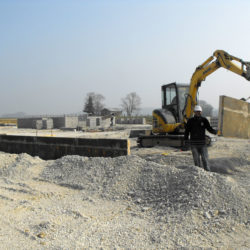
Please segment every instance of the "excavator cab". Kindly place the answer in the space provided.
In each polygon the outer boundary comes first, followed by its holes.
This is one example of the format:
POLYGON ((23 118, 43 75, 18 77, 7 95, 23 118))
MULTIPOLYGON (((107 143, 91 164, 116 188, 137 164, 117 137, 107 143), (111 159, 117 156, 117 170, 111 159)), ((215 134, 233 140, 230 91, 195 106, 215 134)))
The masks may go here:
POLYGON ((157 109, 153 111, 153 133, 161 134, 170 133, 174 133, 178 127, 177 125, 181 123, 183 119, 183 113, 185 108, 186 102, 186 98, 189 92, 189 84, 181 84, 174 82, 175 83, 166 84, 161 87, 162 101, 162 109, 157 109))
POLYGON ((138 146, 143 147, 151 147, 157 145, 161 146, 165 146, 182 147, 184 144, 184 135, 183 116, 186 106, 187 101, 187 97, 189 93, 189 84, 181 84, 174 82, 169 84, 164 85, 161 87, 162 103, 162 108, 153 111, 153 127, 152 132, 150 136, 146 135, 140 135, 137 140, 138 146))
POLYGON ((183 119, 183 110, 185 106, 186 101, 186 97, 188 93, 189 89, 189 85, 187 84, 183 84, 172 83, 164 85, 163 85, 161 89, 162 97, 162 109, 168 110, 171 111, 175 118, 176 122, 181 122, 183 119))

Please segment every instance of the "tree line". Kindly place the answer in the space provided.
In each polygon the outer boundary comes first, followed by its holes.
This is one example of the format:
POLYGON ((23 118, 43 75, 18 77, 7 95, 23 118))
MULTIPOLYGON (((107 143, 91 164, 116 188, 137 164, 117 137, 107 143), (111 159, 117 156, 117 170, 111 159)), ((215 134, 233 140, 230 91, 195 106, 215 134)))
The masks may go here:
MULTIPOLYGON (((102 95, 94 92, 90 92, 86 94, 84 106, 83 108, 83 112, 85 112, 89 114, 90 115, 99 116, 101 115, 101 111, 103 110, 105 106, 104 102, 106 98, 102 95)), ((139 112, 141 108, 141 99, 139 95, 135 92, 131 92, 121 99, 121 110, 129 117, 133 116, 134 115, 138 115, 139 112)), ((202 111, 203 116, 212 116, 213 112, 213 106, 209 104, 205 101, 204 100, 200 100, 199 105, 203 108, 203 113, 202 111)), ((160 107, 155 107, 158 108, 160 107)))
MULTIPOLYGON (((103 95, 95 93, 96 92, 88 92, 86 96, 83 111, 91 115, 93 115, 100 116, 103 109, 105 107, 104 102, 105 98, 103 95)), ((124 113, 128 116, 130 116, 138 114, 139 110, 140 110, 141 100, 140 96, 135 92, 131 92, 121 99, 121 108, 124 113)))

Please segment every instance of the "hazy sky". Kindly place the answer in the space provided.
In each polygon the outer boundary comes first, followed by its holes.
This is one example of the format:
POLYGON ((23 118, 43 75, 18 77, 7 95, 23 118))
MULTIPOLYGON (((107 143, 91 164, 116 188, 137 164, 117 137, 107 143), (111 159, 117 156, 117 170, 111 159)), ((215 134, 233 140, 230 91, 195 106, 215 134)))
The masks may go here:
MULTIPOLYGON (((208 1, 194 0, 142 0, 98 0, 57 0, 0 0, 0 115, 7 113, 24 112, 28 114, 59 114, 79 112, 83 109, 84 100, 88 92, 95 92, 104 96, 106 107, 120 107, 121 99, 131 92, 136 92, 141 98, 143 107, 161 108, 161 85, 172 82, 188 83, 196 67, 212 55, 215 50, 221 49, 246 61, 250 61, 250 0, 212 0, 208 1)), ((250 82, 231 72, 221 68, 207 78, 200 88, 199 97, 217 108, 220 94, 238 98, 250 96, 250 82)))

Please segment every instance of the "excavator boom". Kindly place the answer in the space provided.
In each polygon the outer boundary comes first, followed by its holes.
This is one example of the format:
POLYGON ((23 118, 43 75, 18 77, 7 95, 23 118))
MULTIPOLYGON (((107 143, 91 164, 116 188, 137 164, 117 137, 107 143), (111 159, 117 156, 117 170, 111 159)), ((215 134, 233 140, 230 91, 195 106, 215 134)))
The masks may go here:
POLYGON ((213 56, 209 57, 204 63, 197 67, 195 71, 192 76, 190 86, 188 99, 184 117, 185 117, 185 121, 190 118, 193 113, 193 107, 197 104, 196 101, 197 92, 202 83, 206 78, 208 76, 214 72, 221 67, 222 67, 244 77, 245 79, 250 81, 250 62, 246 62, 238 58, 233 56, 222 50, 216 50, 213 54, 213 56), (237 61, 240 65, 236 64, 237 61))

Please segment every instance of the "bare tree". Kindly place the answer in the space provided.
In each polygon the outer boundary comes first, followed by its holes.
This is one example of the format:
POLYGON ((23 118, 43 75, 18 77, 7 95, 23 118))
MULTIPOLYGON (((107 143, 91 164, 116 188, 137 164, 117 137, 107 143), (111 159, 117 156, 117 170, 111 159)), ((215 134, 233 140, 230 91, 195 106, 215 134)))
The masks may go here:
POLYGON ((93 92, 89 92, 86 97, 83 111, 93 115, 101 115, 101 111, 104 107, 103 101, 105 100, 104 96, 100 94, 97 94, 93 92))
POLYGON ((126 112, 127 116, 131 116, 137 111, 139 111, 141 103, 141 98, 135 93, 137 92, 132 92, 128 94, 127 95, 127 96, 121 100, 122 102, 121 107, 122 105, 123 110, 126 112))

